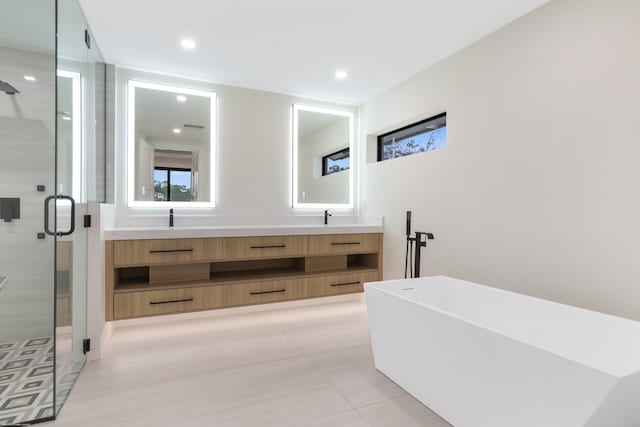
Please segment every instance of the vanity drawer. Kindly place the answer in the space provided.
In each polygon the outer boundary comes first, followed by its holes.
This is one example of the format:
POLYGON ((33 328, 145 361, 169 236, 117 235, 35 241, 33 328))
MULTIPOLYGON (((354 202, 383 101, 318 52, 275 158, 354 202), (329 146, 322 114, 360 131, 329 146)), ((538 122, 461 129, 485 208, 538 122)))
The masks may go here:
POLYGON ((114 295, 114 316, 116 320, 121 319, 202 310, 206 309, 223 307, 225 301, 224 286, 211 286, 205 287, 184 288, 156 291, 150 291, 119 293, 114 295))
POLYGON ((283 301, 302 298, 306 297, 306 279, 291 279, 289 280, 275 280, 234 284, 226 286, 227 305, 233 306, 253 304, 283 301))
POLYGON ((379 234, 333 234, 331 235, 315 235, 309 236, 309 253, 313 255, 320 254, 345 254, 358 253, 377 252, 379 249, 379 234))
POLYGON ((265 236, 261 237, 248 237, 226 238, 226 255, 227 259, 251 259, 296 256, 304 256, 307 251, 307 236, 265 236))
POLYGON ((129 240, 115 241, 113 246, 114 254, 114 266, 122 266, 149 265, 172 263, 183 263, 199 261, 224 259, 224 240, 220 238, 210 238, 208 239, 165 239, 143 240, 129 240))
POLYGON ((363 283, 368 282, 379 281, 378 271, 367 272, 347 273, 311 278, 307 279, 307 292, 309 297, 315 297, 335 295, 359 292, 363 292, 363 283))

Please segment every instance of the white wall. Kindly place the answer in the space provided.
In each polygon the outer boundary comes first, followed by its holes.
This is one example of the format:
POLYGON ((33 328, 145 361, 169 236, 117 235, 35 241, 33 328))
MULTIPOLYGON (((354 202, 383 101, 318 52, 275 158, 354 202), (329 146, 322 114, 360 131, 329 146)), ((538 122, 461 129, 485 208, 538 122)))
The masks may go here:
MULTIPOLYGON (((127 204, 126 185, 127 166, 126 159, 126 86, 129 79, 214 91, 217 95, 218 127, 217 137, 216 208, 208 209, 176 209, 176 225, 193 224, 220 224, 268 222, 284 221, 290 223, 305 220, 308 216, 320 218, 321 210, 293 210, 292 205, 291 161, 292 151, 292 107, 294 103, 319 106, 357 112, 357 107, 317 101, 286 95, 196 81, 140 71, 118 68, 116 74, 116 149, 115 156, 116 226, 165 225, 168 217, 168 209, 129 208, 127 204)), ((354 210, 347 210, 342 214, 353 214, 354 210)))
POLYGON ((640 116, 640 3, 636 0, 555 0, 365 104, 362 109, 363 141, 369 156, 376 145, 367 137, 412 121, 446 111, 448 115, 448 146, 443 149, 384 162, 363 164, 361 204, 367 215, 385 215, 385 279, 396 278, 403 274, 405 210, 413 210, 415 229, 435 233, 436 240, 428 245, 422 275, 444 274, 640 320, 640 263, 638 259, 640 236, 640 201, 638 197, 640 148, 637 123, 640 116))
POLYGON ((349 146, 349 119, 345 117, 338 117, 326 125, 299 137, 298 159, 299 171, 298 201, 309 203, 349 203, 349 171, 344 171, 322 176, 322 158, 326 156, 349 146))

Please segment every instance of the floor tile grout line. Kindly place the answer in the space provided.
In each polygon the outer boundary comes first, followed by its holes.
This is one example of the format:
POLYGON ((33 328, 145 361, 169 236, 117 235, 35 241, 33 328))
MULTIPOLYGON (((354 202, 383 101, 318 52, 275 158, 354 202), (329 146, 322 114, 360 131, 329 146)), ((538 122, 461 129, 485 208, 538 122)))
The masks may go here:
MULTIPOLYGON (((337 388, 334 382, 330 379, 325 371, 322 371, 320 374, 324 377, 331 386, 342 398, 358 415, 362 419, 368 424, 366 425, 371 425, 362 415, 358 409, 358 407, 351 402, 344 394, 344 393, 337 388)), ((311 354, 303 353, 304 357, 308 360, 309 364, 313 362, 309 359, 312 355, 311 354)), ((285 336, 298 348, 295 343, 286 333, 287 332, 282 331, 285 336)), ((351 349, 359 347, 358 345, 344 347, 344 349, 351 349)), ((317 354, 331 353, 331 351, 323 352, 317 354)), ((373 404, 382 402, 378 401, 373 404)))
MULTIPOLYGON (((359 408, 387 401, 392 399, 381 399, 362 406, 357 406, 350 401, 342 391, 341 392, 325 371, 322 371, 321 374, 325 379, 337 393, 341 396, 343 400, 349 404, 368 425, 372 425, 362 416, 358 410, 359 408)), ((311 363, 309 357, 314 355, 305 353, 297 345, 289 335, 283 330, 279 324, 272 319, 272 316, 269 316, 270 319, 283 334, 297 348, 301 351, 305 358, 311 363)), ((352 346, 347 346, 339 350, 353 349, 359 347, 359 345, 354 345, 352 346)), ((330 350, 326 350, 328 351, 317 353, 320 354, 332 353, 336 351, 330 350)))
POLYGON ((272 315, 268 315, 269 320, 274 327, 287 339, 287 341, 291 343, 298 353, 306 359, 306 355, 302 350, 295 342, 278 323, 274 320, 272 315))
POLYGON ((356 411, 354 410, 351 410, 347 411, 341 412, 331 415, 322 417, 307 421, 301 422, 297 422, 293 424, 287 424, 287 426, 285 427, 298 427, 302 426, 318 421, 323 421, 331 418, 349 414, 351 413, 355 413, 360 418, 369 426, 371 426, 371 425, 368 421, 364 420, 360 414, 356 411))
MULTIPOLYGON (((325 371, 321 371, 320 373, 331 386, 332 389, 346 402, 367 425, 372 426, 362 415, 357 409, 346 397, 335 385, 333 381, 332 382, 325 371)), ((303 352, 292 339, 270 315, 269 318, 273 323, 282 333, 303 355, 307 362, 311 364, 313 362, 309 359, 311 355, 303 352)), ((359 347, 356 345, 353 346, 345 347, 345 349, 359 347)))
POLYGON ((373 426, 362 414, 357 408, 356 410, 355 410, 357 414, 360 418, 361 419, 369 426, 373 427, 373 426))
POLYGON ((416 398, 414 396, 407 392, 408 393, 404 396, 397 397, 376 402, 367 404, 355 409, 361 414, 360 410, 382 403, 391 401, 395 401, 409 397, 417 401, 421 405, 428 409, 430 413, 425 417, 428 419, 436 419, 441 421, 451 426, 451 425, 434 411, 416 398))

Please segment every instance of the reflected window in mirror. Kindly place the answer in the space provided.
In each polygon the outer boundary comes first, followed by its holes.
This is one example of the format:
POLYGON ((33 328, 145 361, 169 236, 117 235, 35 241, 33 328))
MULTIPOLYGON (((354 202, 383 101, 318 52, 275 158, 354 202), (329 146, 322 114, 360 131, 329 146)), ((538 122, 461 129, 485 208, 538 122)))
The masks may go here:
POLYGON ((293 111, 293 208, 353 208, 353 171, 350 159, 353 148, 354 112, 294 104, 293 111))
POLYGON ((215 148, 216 94, 211 92, 133 81, 129 81, 128 106, 129 110, 128 137, 128 193, 129 206, 162 207, 172 206, 215 207, 215 169, 215 148))
POLYGON ((154 201, 192 201, 191 190, 191 169, 181 169, 156 167, 154 170, 154 201))
POLYGON ((322 174, 323 176, 331 174, 348 170, 350 167, 350 152, 348 147, 338 151, 327 155, 322 158, 322 174))

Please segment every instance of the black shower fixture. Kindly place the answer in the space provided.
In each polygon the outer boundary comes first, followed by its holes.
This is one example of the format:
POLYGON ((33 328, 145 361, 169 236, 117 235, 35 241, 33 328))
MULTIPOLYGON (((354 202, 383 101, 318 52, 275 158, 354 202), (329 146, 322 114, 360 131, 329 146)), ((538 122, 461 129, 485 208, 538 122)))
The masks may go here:
POLYGON ((0 91, 5 93, 9 95, 14 95, 20 93, 18 90, 8 83, 4 82, 5 81, 0 80, 0 91))
POLYGON ((415 231, 415 237, 411 237, 411 211, 407 211, 406 220, 406 237, 407 241, 406 245, 405 268, 405 278, 407 278, 407 273, 409 269, 411 278, 420 277, 421 248, 426 247, 427 240, 433 240, 434 236, 432 233, 415 231), (415 244, 415 254, 414 251, 414 242, 415 244), (412 260, 414 264, 410 264, 412 260))

